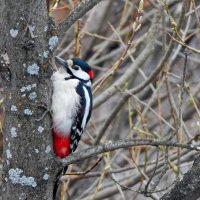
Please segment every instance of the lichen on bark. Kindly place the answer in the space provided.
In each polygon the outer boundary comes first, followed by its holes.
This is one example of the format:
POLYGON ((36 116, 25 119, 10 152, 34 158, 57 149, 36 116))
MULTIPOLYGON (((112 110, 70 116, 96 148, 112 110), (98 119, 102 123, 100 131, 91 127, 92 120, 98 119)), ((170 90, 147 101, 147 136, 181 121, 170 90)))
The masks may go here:
POLYGON ((47 146, 51 146, 51 137, 50 130, 51 124, 49 115, 47 115, 39 122, 35 120, 40 117, 45 110, 40 107, 40 103, 50 107, 51 91, 50 77, 52 73, 52 68, 50 64, 51 60, 52 54, 49 50, 49 39, 55 35, 55 31, 48 16, 46 5, 46 1, 35 0, 37 1, 25 0, 14 1, 10 0, 0 0, 0 25, 1 29, 0 34, 0 58, 1 78, 3 82, 5 98, 5 121, 3 131, 3 135, 4 153, 3 157, 4 161, 3 166, 3 185, 2 189, 3 199, 51 199, 54 175, 53 158, 53 154, 45 152, 47 146), (44 180, 44 174, 49 174, 48 180, 44 180), (45 51, 49 51, 48 56, 42 56, 45 51), (38 131, 42 133, 38 135, 38 131))

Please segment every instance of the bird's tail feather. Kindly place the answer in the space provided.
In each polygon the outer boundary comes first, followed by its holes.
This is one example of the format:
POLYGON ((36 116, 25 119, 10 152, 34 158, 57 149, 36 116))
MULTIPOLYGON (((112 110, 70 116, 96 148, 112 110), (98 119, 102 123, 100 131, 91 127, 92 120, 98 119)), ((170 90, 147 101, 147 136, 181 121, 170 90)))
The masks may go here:
POLYGON ((61 176, 65 174, 67 172, 68 166, 65 166, 64 168, 57 173, 55 182, 53 190, 53 200, 54 200, 58 199, 56 198, 59 185, 59 183, 61 176))

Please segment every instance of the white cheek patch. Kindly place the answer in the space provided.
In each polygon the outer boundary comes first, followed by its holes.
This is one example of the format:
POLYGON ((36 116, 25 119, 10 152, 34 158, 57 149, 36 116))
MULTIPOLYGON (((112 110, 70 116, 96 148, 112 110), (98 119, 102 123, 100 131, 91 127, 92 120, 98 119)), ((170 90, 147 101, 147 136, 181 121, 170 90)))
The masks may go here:
POLYGON ((86 81, 89 81, 90 79, 90 78, 89 74, 84 71, 80 68, 78 70, 74 70, 74 69, 70 67, 70 70, 73 74, 75 76, 78 78, 82 79, 86 81))

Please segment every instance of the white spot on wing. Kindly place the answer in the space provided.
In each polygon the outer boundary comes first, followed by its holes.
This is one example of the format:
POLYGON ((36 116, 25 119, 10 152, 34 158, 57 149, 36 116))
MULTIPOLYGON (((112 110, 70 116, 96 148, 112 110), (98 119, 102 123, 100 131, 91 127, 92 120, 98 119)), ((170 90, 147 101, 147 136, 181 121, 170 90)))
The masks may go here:
POLYGON ((77 131, 77 132, 80 137, 82 134, 82 130, 81 132, 78 128, 77 131))
POLYGON ((71 135, 71 140, 74 140, 75 139, 75 135, 71 135))

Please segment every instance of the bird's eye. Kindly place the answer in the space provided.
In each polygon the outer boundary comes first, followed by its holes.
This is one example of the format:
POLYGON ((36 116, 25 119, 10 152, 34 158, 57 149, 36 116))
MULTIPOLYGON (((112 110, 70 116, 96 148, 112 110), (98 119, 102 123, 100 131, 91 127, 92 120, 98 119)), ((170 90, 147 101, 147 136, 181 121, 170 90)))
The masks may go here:
POLYGON ((74 66, 73 64, 72 69, 77 70, 79 70, 79 66, 75 65, 74 66))

